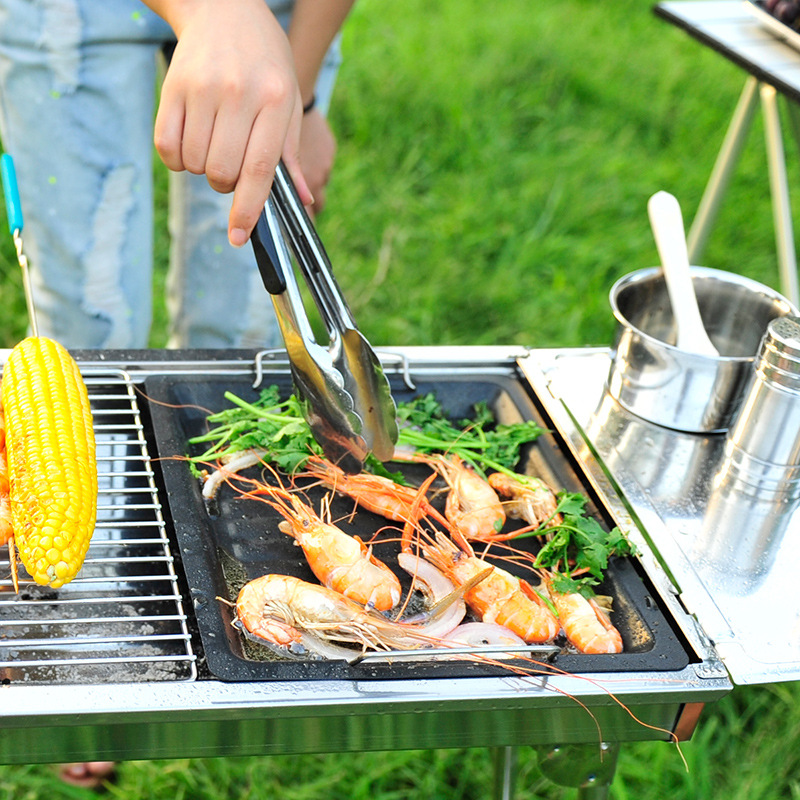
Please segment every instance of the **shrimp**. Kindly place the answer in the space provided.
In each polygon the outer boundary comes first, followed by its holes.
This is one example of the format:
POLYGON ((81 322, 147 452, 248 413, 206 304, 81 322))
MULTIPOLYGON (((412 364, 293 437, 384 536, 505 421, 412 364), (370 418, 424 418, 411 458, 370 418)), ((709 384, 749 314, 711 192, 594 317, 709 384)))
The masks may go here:
POLYGON ((10 542, 13 538, 13 532, 11 511, 10 504, 8 472, 5 450, 0 450, 0 545, 10 542))
POLYGON ((434 467, 447 483, 450 489, 446 501, 445 516, 467 539, 485 541, 491 541, 500 531, 505 523, 506 515, 498 495, 491 486, 458 456, 452 455, 448 460, 443 457, 432 457, 423 459, 434 467))
POLYGON ((538 478, 525 475, 512 476, 499 472, 488 475, 488 482, 501 497, 506 498, 504 505, 507 515, 513 518, 523 520, 533 527, 545 526, 551 527, 562 523, 562 516, 557 510, 557 500, 554 493, 546 483, 538 478))
POLYGON ((420 512, 447 526, 447 520, 424 498, 419 499, 417 490, 399 484, 388 478, 364 472, 354 475, 349 475, 331 462, 313 455, 308 461, 306 475, 317 478, 328 487, 355 500, 357 504, 369 511, 397 522, 409 522, 415 517, 414 508, 416 503, 420 512))
POLYGON ((557 610, 559 620, 568 639, 582 654, 603 654, 622 653, 623 643, 620 633, 612 624, 607 614, 593 598, 586 598, 576 592, 561 593, 553 588, 553 576, 544 572, 542 577, 549 596, 557 610))
POLYGON ((5 418, 1 402, 0 404, 0 545, 8 543, 10 569, 12 582, 15 592, 19 591, 18 575, 17 571, 16 556, 10 499, 10 489, 6 453, 5 430, 5 418))
POLYGON ((466 539, 458 531, 453 534, 458 546, 440 532, 436 532, 435 541, 422 543, 422 549, 426 558, 430 561, 458 586, 462 585, 479 573, 490 568, 492 572, 464 594, 465 601, 471 610, 484 622, 493 622, 506 627, 529 643, 538 644, 550 641, 559 633, 559 626, 555 616, 546 604, 526 582, 476 556, 466 539))
POLYGON ((248 582, 240 591, 235 604, 237 622, 250 634, 280 648, 290 649, 302 646, 304 633, 325 641, 334 641, 360 644, 363 648, 405 650, 429 647, 436 642, 422 626, 393 622, 365 609, 332 589, 307 582, 292 576, 277 574, 268 574, 248 582))
POLYGON ((279 524, 279 529, 293 538, 303 550, 311 570, 324 585, 366 606, 382 611, 390 610, 400 601, 401 587, 398 577, 387 566, 373 555, 371 550, 357 537, 351 536, 323 519, 312 508, 282 487, 263 486, 256 493, 269 495, 270 499, 266 501, 284 517, 285 521, 279 524))

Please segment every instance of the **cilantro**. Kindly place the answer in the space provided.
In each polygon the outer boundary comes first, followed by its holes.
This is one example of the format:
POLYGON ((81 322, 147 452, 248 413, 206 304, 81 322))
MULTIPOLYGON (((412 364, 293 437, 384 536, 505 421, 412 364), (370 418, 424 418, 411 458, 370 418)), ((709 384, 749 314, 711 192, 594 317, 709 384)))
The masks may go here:
POLYGON ((235 406, 208 416, 207 421, 213 427, 205 434, 194 437, 188 441, 190 445, 212 443, 204 452, 189 459, 194 464, 227 457, 249 449, 263 449, 268 457, 281 469, 290 474, 303 466, 311 454, 321 454, 321 450, 315 441, 303 416, 299 401, 293 394, 286 401, 280 401, 278 387, 272 386, 263 390, 256 402, 248 403, 230 392, 225 392, 225 398, 235 406))
POLYGON ((408 402, 398 404, 399 444, 412 447, 422 453, 443 452, 456 455, 483 472, 488 469, 508 471, 519 462, 521 446, 535 440, 545 430, 532 421, 495 425, 494 416, 486 403, 475 404, 475 414, 472 419, 462 420, 457 427, 447 419, 441 405, 431 392, 408 402))
MULTIPOLYGON (((228 391, 224 396, 234 406, 207 417, 210 431, 189 440, 191 445, 210 444, 204 452, 190 459, 195 464, 226 457, 248 449, 261 449, 283 471, 291 473, 302 467, 311 454, 321 454, 321 449, 315 441, 303 416, 300 404, 294 394, 281 402, 278 386, 271 386, 261 391, 258 399, 250 404, 228 391)), ((439 401, 430 393, 398 405, 397 413, 400 431, 398 444, 412 447, 422 453, 443 452, 456 454, 482 472, 488 469, 508 470, 518 462, 521 447, 537 438, 544 431, 535 422, 496 425, 493 414, 486 403, 475 404, 475 417, 454 425, 446 416, 439 401)), ((366 465, 370 471, 404 483, 402 474, 389 472, 383 464, 370 455, 366 465)))
POLYGON ((591 594, 591 587, 598 584, 602 579, 610 557, 632 555, 636 550, 616 527, 607 533, 593 517, 587 516, 585 512, 587 498, 577 493, 562 492, 557 495, 558 499, 557 511, 562 514, 562 522, 549 528, 534 531, 536 535, 545 535, 546 539, 535 560, 534 566, 548 569, 557 576, 556 591, 579 591, 585 594, 591 594))

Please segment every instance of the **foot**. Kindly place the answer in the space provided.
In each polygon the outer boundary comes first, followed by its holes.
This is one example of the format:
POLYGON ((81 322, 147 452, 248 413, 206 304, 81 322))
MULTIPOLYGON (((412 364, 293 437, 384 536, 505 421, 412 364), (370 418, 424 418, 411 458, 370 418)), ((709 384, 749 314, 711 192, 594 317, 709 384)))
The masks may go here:
POLYGON ((64 783, 80 787, 93 789, 99 787, 111 778, 115 770, 115 762, 103 761, 96 762, 81 762, 64 764, 59 767, 59 776, 64 783))

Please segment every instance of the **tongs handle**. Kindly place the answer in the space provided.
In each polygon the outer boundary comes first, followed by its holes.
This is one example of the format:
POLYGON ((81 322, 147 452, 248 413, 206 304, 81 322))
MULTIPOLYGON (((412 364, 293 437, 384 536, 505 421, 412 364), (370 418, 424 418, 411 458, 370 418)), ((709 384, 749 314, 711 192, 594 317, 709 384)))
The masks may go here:
POLYGON ((280 240, 273 236, 265 207, 261 213, 251 236, 251 241, 259 271, 267 291, 273 295, 280 294, 286 290, 287 285, 281 259, 278 252, 276 242, 280 240))
POLYGON ((349 329, 356 329, 354 318, 333 275, 331 262, 285 167, 282 161, 277 166, 273 183, 273 193, 277 209, 313 298, 331 333, 341 333, 349 329))

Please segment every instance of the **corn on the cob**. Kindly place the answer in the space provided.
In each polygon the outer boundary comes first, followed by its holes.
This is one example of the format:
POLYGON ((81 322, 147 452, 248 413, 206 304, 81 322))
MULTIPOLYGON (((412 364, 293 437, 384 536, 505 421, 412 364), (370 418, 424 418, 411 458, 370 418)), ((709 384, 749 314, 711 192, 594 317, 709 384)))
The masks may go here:
POLYGON ((35 582, 57 588, 71 580, 82 566, 94 528, 97 500, 97 472, 93 425, 87 390, 75 361, 59 343, 43 337, 28 337, 14 348, 3 370, 2 379, 2 400, 5 419, 10 501, 15 543, 23 563, 35 582))

